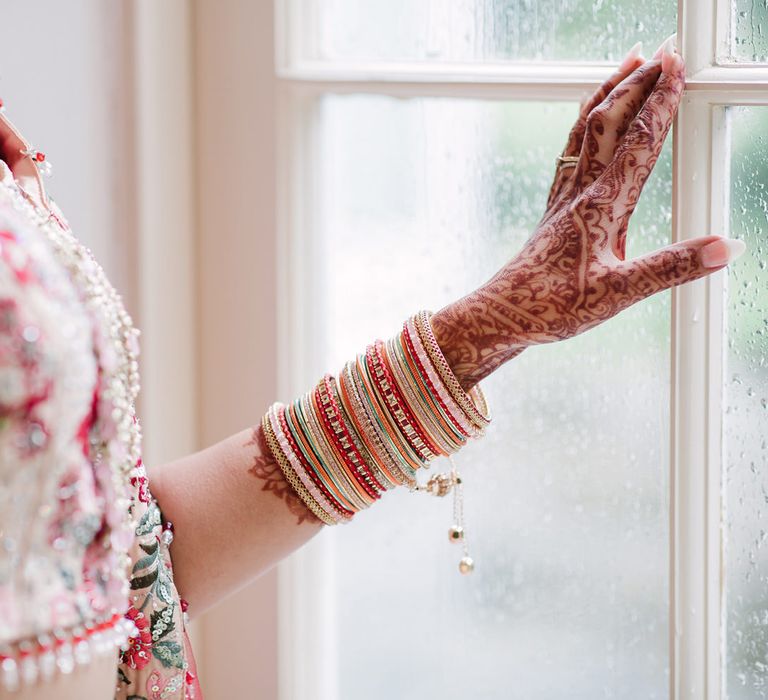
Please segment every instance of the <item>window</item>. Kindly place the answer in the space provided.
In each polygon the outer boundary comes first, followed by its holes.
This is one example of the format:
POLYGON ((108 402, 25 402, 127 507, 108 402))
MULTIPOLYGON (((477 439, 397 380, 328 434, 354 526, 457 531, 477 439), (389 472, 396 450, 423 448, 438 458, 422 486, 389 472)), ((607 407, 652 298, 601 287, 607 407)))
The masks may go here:
POLYGON ((437 309, 488 279, 518 249, 540 217, 554 168, 581 99, 639 37, 649 53, 677 26, 690 80, 676 125, 632 221, 627 255, 635 256, 671 241, 713 232, 746 239, 749 251, 731 270, 643 302, 581 337, 527 351, 482 383, 495 417, 488 434, 455 457, 467 480, 465 507, 470 548, 479 566, 471 577, 460 577, 447 535, 451 503, 404 492, 390 494, 352 526, 328 529, 281 567, 281 697, 285 700, 550 697, 747 698, 768 697, 765 505, 768 488, 768 273, 766 269, 768 81, 765 17, 755 5, 737 0, 604 0, 327 1, 294 0, 277 4, 282 135, 281 184, 281 398, 300 394, 323 371, 335 371, 370 340, 394 334, 405 317, 418 308, 437 309))
POLYGON ((743 265, 732 270, 728 281, 729 293, 726 310, 727 321, 723 403, 725 447, 724 461, 726 572, 725 640, 728 694, 732 698, 763 697, 768 696, 768 675, 766 671, 768 644, 768 605, 765 585, 768 578, 765 514, 768 492, 768 309, 765 224, 768 207, 765 190, 768 177, 768 162, 765 155, 768 144, 768 109, 764 107, 727 107, 726 112, 730 150, 730 225, 732 234, 746 241, 752 254, 743 265))

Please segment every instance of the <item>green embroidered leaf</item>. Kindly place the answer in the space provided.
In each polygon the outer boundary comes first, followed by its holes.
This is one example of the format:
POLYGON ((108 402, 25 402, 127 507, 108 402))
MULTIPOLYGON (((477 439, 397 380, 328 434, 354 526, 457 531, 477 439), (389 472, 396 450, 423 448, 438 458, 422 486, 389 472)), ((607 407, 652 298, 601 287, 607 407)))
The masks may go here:
POLYGON ((159 573, 155 570, 145 575, 137 577, 134 577, 131 579, 130 586, 132 590, 137 590, 141 589, 146 588, 152 584, 156 579, 159 573))
POLYGON ((169 606, 151 613, 150 624, 153 642, 157 642, 176 628, 173 621, 174 606, 169 606))
POLYGON ((139 544, 140 548, 148 555, 154 554, 158 550, 159 546, 159 541, 155 540, 149 544, 139 544))
POLYGON ((172 667, 182 669, 184 662, 181 646, 177 642, 161 641, 153 645, 152 650, 153 655, 167 668, 172 667))
POLYGON ((137 536, 145 535, 152 531, 154 527, 161 524, 161 516, 159 508, 151 503, 142 517, 135 532, 137 536))
POLYGON ((137 561, 132 569, 132 573, 135 573, 140 570, 148 568, 152 565, 156 563, 157 557, 157 551, 155 553, 142 558, 137 561))

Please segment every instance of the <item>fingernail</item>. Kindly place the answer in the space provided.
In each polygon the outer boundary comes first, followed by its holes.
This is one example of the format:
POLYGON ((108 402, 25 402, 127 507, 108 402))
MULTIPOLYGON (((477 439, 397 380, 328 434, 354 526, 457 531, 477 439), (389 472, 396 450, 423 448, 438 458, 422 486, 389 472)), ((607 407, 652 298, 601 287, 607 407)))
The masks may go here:
POLYGON ((622 61, 619 67, 619 71, 625 71, 630 69, 638 59, 642 50, 642 42, 637 42, 628 52, 622 61))
POLYGON ((654 54, 652 58, 655 60, 661 58, 665 48, 667 44, 671 42, 672 46, 676 47, 677 34, 675 33, 665 39, 654 54))
POLYGON ((661 59, 661 63, 662 73, 671 74, 679 72, 682 68, 682 58, 677 52, 673 41, 670 39, 665 43, 661 59))
POLYGON ((736 239, 721 239, 704 246, 701 250, 701 263, 706 268, 720 267, 729 263, 741 256, 746 249, 746 245, 742 240, 736 239))

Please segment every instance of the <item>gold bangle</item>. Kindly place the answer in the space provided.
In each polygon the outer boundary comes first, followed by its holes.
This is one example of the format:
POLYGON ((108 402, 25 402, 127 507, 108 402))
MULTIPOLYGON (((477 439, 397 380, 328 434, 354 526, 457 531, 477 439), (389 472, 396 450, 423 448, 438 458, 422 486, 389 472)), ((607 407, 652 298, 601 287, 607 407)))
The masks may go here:
POLYGON ((394 337, 390 337, 387 341, 388 354, 391 359, 392 371, 395 379, 406 401, 412 408, 423 429, 432 441, 441 451, 439 456, 451 454, 452 446, 443 434, 443 429, 433 416, 431 407, 424 405, 423 401, 417 393, 418 389, 410 383, 401 364, 394 337))
POLYGON ((556 164, 558 168, 563 168, 576 167, 580 158, 577 156, 558 156, 556 159, 556 164))
POLYGON ((318 421, 310 395, 308 391, 301 399, 301 404, 310 438, 314 441, 314 445, 320 454, 320 458, 325 468, 330 472, 329 478, 333 479, 336 486, 343 492, 348 504, 348 509, 358 511, 366 508, 368 504, 363 501, 357 494, 353 485, 349 483, 349 477, 341 468, 336 457, 329 450, 326 437, 318 421))
POLYGON ((373 424, 373 420, 363 402, 353 372, 357 372, 356 361, 348 361, 342 371, 340 376, 346 387, 353 404, 354 416, 363 428, 359 433, 367 439, 369 453, 378 463, 379 469, 386 473, 388 481, 394 485, 407 484, 410 488, 416 484, 415 479, 404 471, 395 456, 392 455, 373 424))
POLYGON ((280 468, 286 480, 293 488, 302 501, 316 517, 327 525, 333 525, 337 523, 328 515, 323 510, 316 502, 309 493, 291 467, 281 449, 280 448, 266 412, 262 418, 262 426, 266 442, 270 449, 276 462, 280 468))
POLYGON ((491 422, 491 415, 484 394, 478 384, 474 385, 469 392, 465 391, 448 364, 437 342, 429 320, 433 313, 422 309, 414 317, 415 326, 421 337, 422 342, 425 347, 437 370, 454 399, 463 410, 467 416, 482 434, 483 429, 491 422), (472 399, 473 393, 480 407, 472 399))
MULTIPOLYGON (((331 385, 332 391, 339 407, 341 419, 348 427, 350 439, 362 457, 365 463, 373 474, 377 481, 384 486, 385 490, 389 489, 388 485, 391 481, 370 453, 366 446, 361 440, 354 414, 350 406, 348 406, 341 391, 341 371, 338 376, 333 378, 331 385)), ((393 487, 398 484, 392 484, 393 487)))

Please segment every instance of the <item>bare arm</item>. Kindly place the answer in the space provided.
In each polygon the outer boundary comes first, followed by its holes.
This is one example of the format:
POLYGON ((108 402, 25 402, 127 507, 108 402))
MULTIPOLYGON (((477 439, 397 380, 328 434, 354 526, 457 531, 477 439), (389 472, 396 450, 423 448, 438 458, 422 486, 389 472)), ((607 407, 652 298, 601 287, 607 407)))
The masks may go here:
MULTIPOLYGON (((579 162, 558 170, 542 222, 520 252, 479 289, 440 310, 431 318, 436 338, 460 383, 468 389, 527 347, 571 337, 598 324, 648 296, 723 268, 737 250, 725 240, 710 236, 672 245, 636 260, 625 260, 626 231, 628 222, 673 121, 684 85, 684 69, 681 58, 670 50, 647 62, 630 56, 583 107, 563 153, 579 162)), ((151 471, 151 487, 166 517, 177 526, 172 551, 178 588, 195 615, 275 564, 318 532, 322 526, 295 495, 267 450, 260 427, 249 429, 199 453, 151 471)))
POLYGON ((263 573, 319 532, 323 525, 307 508, 287 482, 265 443, 261 425, 241 431, 202 451, 149 471, 150 488, 166 518, 173 523, 175 536, 171 546, 176 584, 181 596, 190 603, 189 613, 193 617, 263 573))

